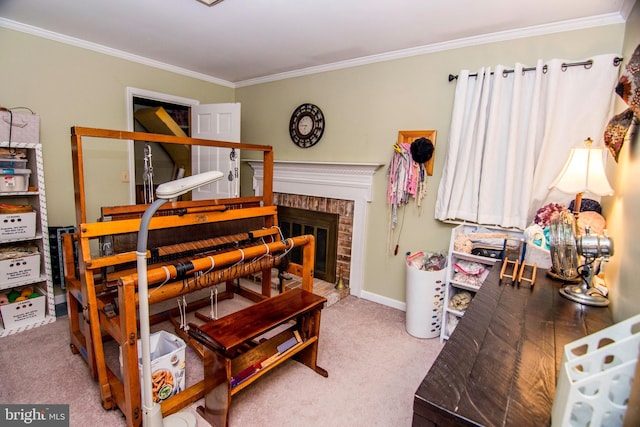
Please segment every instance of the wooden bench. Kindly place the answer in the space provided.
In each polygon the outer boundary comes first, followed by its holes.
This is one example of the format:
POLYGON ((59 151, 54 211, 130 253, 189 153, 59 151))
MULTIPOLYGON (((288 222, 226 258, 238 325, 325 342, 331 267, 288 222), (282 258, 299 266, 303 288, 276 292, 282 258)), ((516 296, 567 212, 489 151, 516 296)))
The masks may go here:
POLYGON ((205 397, 204 406, 197 407, 199 414, 214 426, 228 426, 231 397, 255 381, 267 372, 292 357, 309 367, 324 377, 328 376, 327 371, 316 365, 321 313, 326 298, 314 294, 305 290, 297 288, 274 297, 262 301, 216 320, 200 325, 190 324, 189 335, 204 345, 204 387, 205 397))

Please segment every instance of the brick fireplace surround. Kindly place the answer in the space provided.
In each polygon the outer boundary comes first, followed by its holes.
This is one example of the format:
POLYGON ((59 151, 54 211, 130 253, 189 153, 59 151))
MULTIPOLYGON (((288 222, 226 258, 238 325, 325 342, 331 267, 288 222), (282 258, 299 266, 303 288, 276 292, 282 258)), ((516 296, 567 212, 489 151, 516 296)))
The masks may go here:
POLYGON ((350 200, 345 200, 323 197, 280 193, 274 192, 274 204, 278 206, 292 207, 317 212, 336 214, 338 215, 338 228, 336 262, 336 277, 338 279, 341 267, 345 284, 349 285, 350 268, 351 260, 351 247, 353 227, 353 222, 354 202, 350 200))
MULTIPOLYGON (((309 162, 289 161, 275 161, 273 185, 274 203, 305 209, 339 214, 339 227, 338 266, 342 265, 345 282, 350 286, 350 294, 360 297, 363 288, 366 223, 368 204, 371 200, 373 174, 383 165, 366 163, 309 162)), ((254 171, 253 186, 256 195, 262 195, 264 174, 262 161, 247 161, 254 171)))

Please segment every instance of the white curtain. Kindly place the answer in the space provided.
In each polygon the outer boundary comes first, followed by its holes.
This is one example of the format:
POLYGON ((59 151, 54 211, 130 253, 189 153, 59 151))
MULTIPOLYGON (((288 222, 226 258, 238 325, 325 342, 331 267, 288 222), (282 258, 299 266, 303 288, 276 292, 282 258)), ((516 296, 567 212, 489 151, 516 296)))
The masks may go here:
POLYGON ((587 137, 593 138, 595 146, 603 144, 603 133, 612 111, 614 88, 619 70, 614 64, 615 54, 590 57, 593 62, 587 69, 583 66, 563 67, 563 63, 583 62, 557 59, 545 63, 539 59, 534 70, 524 71, 525 66, 520 63, 508 69, 501 65, 491 68, 482 68, 472 77, 467 69, 460 72, 457 82, 446 160, 436 202, 435 217, 441 220, 455 220, 525 229, 538 208, 549 202, 561 202, 566 205, 572 196, 547 190, 549 185, 562 168, 572 147, 581 145, 587 137))

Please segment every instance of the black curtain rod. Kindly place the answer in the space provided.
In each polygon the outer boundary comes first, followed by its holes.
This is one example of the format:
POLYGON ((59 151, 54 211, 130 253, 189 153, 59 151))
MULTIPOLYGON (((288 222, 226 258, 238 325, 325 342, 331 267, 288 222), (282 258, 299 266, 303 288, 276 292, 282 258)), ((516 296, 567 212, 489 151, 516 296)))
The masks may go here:
MULTIPOLYGON (((589 60, 585 61, 572 63, 562 63, 561 67, 563 72, 569 67, 580 66, 584 66, 585 69, 590 69, 593 63, 593 60, 589 60)), ((620 57, 616 57, 613 61, 613 66, 619 66, 624 59, 620 57)), ((449 74, 448 81, 450 82, 458 78, 458 75, 449 74)), ((523 67, 523 72, 536 70, 536 67, 523 67)), ((506 77, 507 74, 515 72, 512 69, 508 70, 503 70, 503 77, 506 77)), ((477 77, 477 73, 469 74, 469 77, 477 77)), ((547 69, 546 63, 543 67, 543 72, 546 73, 547 69)), ((491 76, 495 73, 491 72, 491 76)))

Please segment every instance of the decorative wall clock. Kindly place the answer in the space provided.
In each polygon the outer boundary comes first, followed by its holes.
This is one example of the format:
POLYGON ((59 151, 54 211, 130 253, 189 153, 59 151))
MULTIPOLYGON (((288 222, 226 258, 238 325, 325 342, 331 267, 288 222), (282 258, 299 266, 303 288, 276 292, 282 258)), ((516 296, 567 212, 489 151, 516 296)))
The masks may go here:
POLYGON ((324 115, 320 108, 313 104, 306 103, 297 107, 292 114, 289 125, 289 131, 292 141, 301 148, 308 148, 313 146, 320 140, 323 134, 325 126, 325 122, 324 115))

